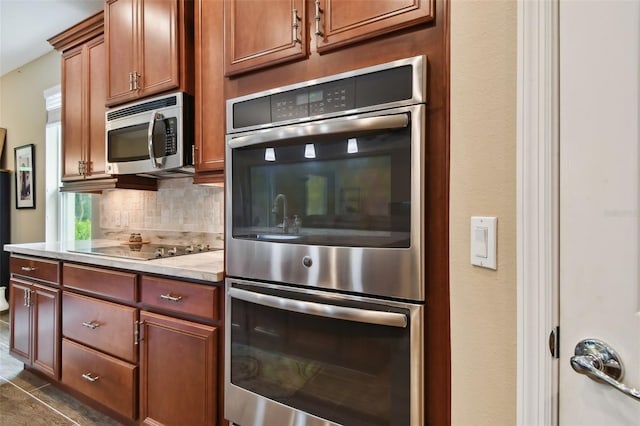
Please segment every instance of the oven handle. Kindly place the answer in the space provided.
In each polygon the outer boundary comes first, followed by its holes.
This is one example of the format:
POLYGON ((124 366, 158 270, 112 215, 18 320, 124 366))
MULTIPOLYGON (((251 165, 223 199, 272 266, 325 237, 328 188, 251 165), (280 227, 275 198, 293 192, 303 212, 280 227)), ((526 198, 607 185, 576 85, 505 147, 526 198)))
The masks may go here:
POLYGON ((394 114, 392 115, 386 115, 362 118, 339 118, 311 123, 297 124, 291 125, 260 131, 256 133, 248 135, 235 137, 228 141, 228 145, 232 148, 237 148, 271 141, 319 135, 334 134, 357 131, 403 128, 408 126, 409 120, 407 114, 394 114))
POLYGON ((390 326, 401 328, 406 328, 407 324, 407 319, 406 315, 399 313, 369 310, 360 309, 327 304, 291 299, 253 292, 236 288, 229 288, 229 293, 230 297, 274 308, 306 314, 325 317, 371 324, 390 326))

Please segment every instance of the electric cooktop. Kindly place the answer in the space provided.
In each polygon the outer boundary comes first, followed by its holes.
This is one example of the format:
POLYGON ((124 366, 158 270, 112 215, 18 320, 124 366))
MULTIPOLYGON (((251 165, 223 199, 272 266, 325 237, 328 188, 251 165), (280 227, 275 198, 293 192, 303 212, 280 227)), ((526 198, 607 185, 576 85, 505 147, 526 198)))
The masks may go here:
POLYGON ((81 248, 76 248, 67 251, 74 252, 130 259, 143 260, 148 260, 192 254, 204 252, 222 250, 218 248, 212 248, 208 245, 201 244, 184 246, 180 245, 158 244, 144 243, 127 243, 117 245, 101 247, 88 246, 81 248))

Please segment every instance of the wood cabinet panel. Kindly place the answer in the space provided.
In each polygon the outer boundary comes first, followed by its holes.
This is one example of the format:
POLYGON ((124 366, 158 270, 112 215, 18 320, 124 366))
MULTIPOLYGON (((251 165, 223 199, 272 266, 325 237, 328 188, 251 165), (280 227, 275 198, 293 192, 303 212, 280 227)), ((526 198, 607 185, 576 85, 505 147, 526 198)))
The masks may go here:
POLYGON ((63 336, 112 355, 134 363, 137 361, 137 347, 135 341, 135 330, 137 314, 137 309, 64 291, 62 304, 63 308, 62 330, 63 336))
POLYGON ((418 24, 429 22, 434 19, 434 0, 376 0, 364 2, 360 0, 321 0, 318 4, 320 8, 318 16, 319 20, 319 30, 321 34, 317 34, 316 44, 318 52, 323 52, 350 44, 360 42, 387 33, 418 24))
POLYGON ((59 366, 59 343, 60 335, 59 322, 60 290, 56 289, 50 289, 42 286, 34 285, 30 297, 30 301, 33 311, 33 329, 34 333, 33 340, 32 362, 34 367, 50 376, 58 378, 59 366))
POLYGON ((12 279, 10 282, 9 302, 10 306, 10 325, 11 329, 10 338, 10 353, 27 365, 31 363, 31 347, 32 341, 31 337, 32 323, 32 318, 30 310, 27 304, 27 299, 30 288, 29 284, 19 282, 12 279))
POLYGON ((18 255, 12 255, 10 259, 10 270, 11 274, 34 280, 43 281, 56 286, 59 282, 59 277, 60 263, 56 261, 17 256, 18 255))
POLYGON ((99 402, 109 408, 131 419, 135 419, 137 411, 136 406, 137 393, 136 389, 137 367, 133 365, 109 356, 66 339, 62 339, 62 374, 61 379, 62 383, 99 402))
POLYGON ((193 23, 194 9, 193 0, 107 0, 105 7, 105 34, 107 41, 107 102, 110 106, 176 89, 193 94, 193 23))
POLYGON ((63 283, 66 288, 79 290, 100 296, 131 302, 135 302, 137 299, 136 286, 137 278, 136 274, 80 265, 64 263, 62 273, 63 283))
POLYGON ((218 380, 217 373, 217 328, 142 311, 141 316, 142 329, 140 373, 140 418, 144 425, 189 425, 193 426, 218 424, 217 399, 218 380))
POLYGON ((141 96, 177 87, 180 81, 179 77, 178 44, 179 37, 177 25, 178 21, 178 4, 177 0, 157 2, 159 1, 140 0, 143 5, 140 9, 140 45, 141 75, 140 80, 141 96))
POLYGON ((63 141, 62 148, 61 177, 66 180, 83 179, 79 165, 84 157, 83 148, 83 64, 83 47, 81 46, 66 52, 62 56, 62 85, 64 94, 61 120, 64 124, 62 128, 63 141))
POLYGON ((60 324, 59 320, 60 304, 60 290, 18 279, 10 278, 10 326, 11 330, 9 350, 11 354, 24 363, 55 379, 58 379, 60 370, 59 351, 60 324))
POLYGON ((86 55, 87 61, 87 89, 90 94, 87 102, 88 106, 85 121, 88 124, 86 130, 87 148, 87 158, 89 163, 88 170, 88 174, 93 177, 107 177, 106 168, 105 137, 106 87, 105 52, 104 38, 101 36, 87 43, 86 47, 87 51, 86 55))
POLYGON ((132 90, 131 83, 131 74, 136 68, 136 54, 137 43, 134 42, 137 25, 137 0, 110 0, 105 3, 105 24, 107 60, 106 65, 109 69, 107 81, 107 96, 109 103, 117 103, 136 98, 136 94, 132 90))
POLYGON ((225 75, 231 75, 280 63, 303 58, 307 56, 306 2, 302 0, 273 0, 268 2, 256 0, 224 0, 225 32, 225 75))
POLYGON ((197 0, 195 8, 195 77, 196 81, 195 110, 195 162, 196 176, 193 183, 207 183, 223 181, 225 146, 225 107, 224 84, 224 32, 220 30, 224 22, 223 15, 223 3, 219 1, 197 0), (211 176, 204 177, 203 172, 219 172, 211 176))
POLYGON ((188 283, 174 280, 145 276, 141 276, 141 301, 143 305, 188 315, 201 317, 210 320, 215 320, 219 319, 218 305, 219 301, 219 287, 188 283))
POLYGON ((103 35, 104 21, 103 11, 94 15, 48 40, 54 47, 62 52, 62 107, 61 111, 62 127, 62 164, 61 177, 64 182, 81 181, 88 179, 103 179, 109 177, 105 171, 106 166, 104 149, 105 109, 106 92, 104 39, 103 35))

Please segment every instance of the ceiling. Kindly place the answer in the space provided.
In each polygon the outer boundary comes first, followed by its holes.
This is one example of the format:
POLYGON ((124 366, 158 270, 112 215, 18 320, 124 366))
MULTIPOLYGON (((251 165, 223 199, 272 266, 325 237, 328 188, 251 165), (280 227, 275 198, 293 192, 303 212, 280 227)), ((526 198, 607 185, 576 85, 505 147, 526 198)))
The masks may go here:
POLYGON ((47 53, 53 49, 46 40, 88 17, 96 13, 103 8, 104 0, 0 0, 0 76, 12 71, 33 60, 47 53))

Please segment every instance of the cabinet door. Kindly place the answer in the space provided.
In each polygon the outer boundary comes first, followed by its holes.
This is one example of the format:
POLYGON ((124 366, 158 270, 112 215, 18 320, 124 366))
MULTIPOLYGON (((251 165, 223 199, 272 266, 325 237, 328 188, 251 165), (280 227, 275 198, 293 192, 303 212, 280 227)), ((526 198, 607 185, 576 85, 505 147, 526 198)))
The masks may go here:
POLYGON ((138 18, 136 0, 108 0, 105 4, 105 27, 107 82, 107 101, 110 106, 136 97, 136 93, 133 89, 131 75, 136 69, 136 30, 138 18))
POLYGON ((87 44, 87 61, 86 90, 88 90, 88 97, 89 103, 86 118, 88 120, 87 133, 87 150, 86 159, 89 163, 88 170, 88 178, 102 178, 106 176, 105 141, 105 129, 106 77, 104 37, 98 37, 87 44))
POLYGON ((58 380, 60 371, 59 364, 59 351, 60 333, 59 329, 60 295, 60 290, 43 287, 38 285, 34 285, 30 297, 30 304, 32 312, 33 324, 33 359, 32 363, 33 367, 58 380))
POLYGON ((30 309, 27 303, 29 293, 31 289, 31 285, 19 282, 14 280, 10 280, 10 326, 11 330, 10 337, 10 353, 27 365, 31 363, 31 344, 32 340, 31 329, 31 320, 30 309))
POLYGON ((217 368, 217 328, 147 312, 141 312, 140 383, 140 420, 149 425, 217 425, 217 398, 218 381, 217 368))
POLYGON ((307 57, 307 38, 305 6, 305 1, 301 0, 224 0, 225 32, 225 75, 232 75, 284 62, 307 57))
POLYGON ((434 0, 428 0, 320 0, 314 13, 318 18, 318 28, 313 29, 317 38, 317 50, 321 52, 374 37, 386 33, 433 20, 434 16, 434 0))
POLYGON ((196 86, 195 107, 196 111, 195 126, 195 167, 197 172, 210 171, 223 171, 224 167, 225 143, 225 111, 223 70, 224 64, 223 52, 224 48, 223 33, 220 28, 223 24, 223 4, 218 1, 198 0, 196 4, 195 17, 195 40, 196 86))
POLYGON ((84 130, 83 121, 83 57, 83 46, 64 52, 62 56, 62 109, 61 113, 62 129, 62 145, 61 180, 66 181, 80 180, 85 177, 80 173, 80 162, 84 159, 83 146, 83 134, 84 130))
POLYGON ((139 44, 138 55, 139 64, 136 70, 141 74, 138 78, 139 96, 146 96, 168 90, 179 86, 179 41, 180 37, 178 29, 178 1, 139 0, 140 4, 139 35, 138 40, 139 44))

